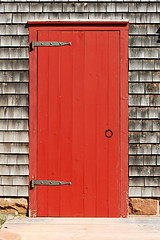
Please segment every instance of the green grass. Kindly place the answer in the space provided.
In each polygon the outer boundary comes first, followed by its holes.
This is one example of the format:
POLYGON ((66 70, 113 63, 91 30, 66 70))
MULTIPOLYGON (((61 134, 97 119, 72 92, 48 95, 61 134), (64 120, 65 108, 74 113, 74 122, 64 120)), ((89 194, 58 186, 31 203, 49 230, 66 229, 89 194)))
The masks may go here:
POLYGON ((6 220, 6 217, 4 216, 0 216, 0 228, 1 230, 2 226, 6 220))

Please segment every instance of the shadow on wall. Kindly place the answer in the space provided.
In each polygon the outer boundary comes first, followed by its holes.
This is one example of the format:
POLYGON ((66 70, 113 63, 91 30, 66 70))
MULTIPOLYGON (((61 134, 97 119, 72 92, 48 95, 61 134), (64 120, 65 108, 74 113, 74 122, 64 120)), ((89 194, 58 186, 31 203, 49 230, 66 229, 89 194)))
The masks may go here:
POLYGON ((158 34, 158 38, 157 43, 160 43, 160 28, 159 28, 156 33, 158 34))

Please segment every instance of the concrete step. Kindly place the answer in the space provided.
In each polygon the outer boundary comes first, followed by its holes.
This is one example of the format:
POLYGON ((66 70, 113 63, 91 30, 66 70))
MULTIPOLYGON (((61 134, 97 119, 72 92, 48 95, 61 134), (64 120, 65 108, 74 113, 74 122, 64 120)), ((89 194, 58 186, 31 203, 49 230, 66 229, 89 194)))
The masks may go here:
POLYGON ((0 240, 21 240, 21 238, 19 234, 13 233, 7 230, 4 230, 0 229, 0 240))

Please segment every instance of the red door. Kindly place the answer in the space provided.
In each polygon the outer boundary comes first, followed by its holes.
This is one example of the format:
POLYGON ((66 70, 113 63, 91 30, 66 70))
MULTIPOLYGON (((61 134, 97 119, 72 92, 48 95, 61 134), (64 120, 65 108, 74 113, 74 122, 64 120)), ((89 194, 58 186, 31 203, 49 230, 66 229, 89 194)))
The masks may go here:
POLYGON ((50 186, 36 186, 37 190, 37 216, 86 217, 117 217, 120 215, 119 160, 119 31, 46 31, 38 31, 38 41, 49 41, 72 42, 71 46, 51 47, 38 47, 38 131, 37 180, 53 180, 67 182, 72 182, 72 185, 50 186), (111 130, 106 132, 107 128, 111 130), (109 134, 109 138, 105 135, 109 134))

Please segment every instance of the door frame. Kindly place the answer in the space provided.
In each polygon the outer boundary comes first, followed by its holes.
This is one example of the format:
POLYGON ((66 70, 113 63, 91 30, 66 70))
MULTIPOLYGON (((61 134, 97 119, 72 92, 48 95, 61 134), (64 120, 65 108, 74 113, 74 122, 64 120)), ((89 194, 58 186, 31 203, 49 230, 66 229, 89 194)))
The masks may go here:
MULTIPOLYGON (((38 34, 38 30, 74 30, 72 29, 81 30, 108 30, 113 31, 117 30, 120 34, 120 74, 119 78, 120 100, 119 112, 120 112, 119 132, 120 136, 119 140, 120 146, 119 150, 120 168, 120 194, 120 217, 127 217, 128 213, 128 39, 129 21, 105 21, 101 20, 99 21, 28 21, 29 31, 29 182, 37 177, 37 137, 38 125, 37 127, 38 119, 38 104, 37 99, 38 95, 37 90, 38 77, 37 72, 37 46, 32 51, 31 44, 32 41, 37 41, 38 34)), ((31 191, 29 183, 29 217, 37 217, 37 192, 36 187, 31 191)))

